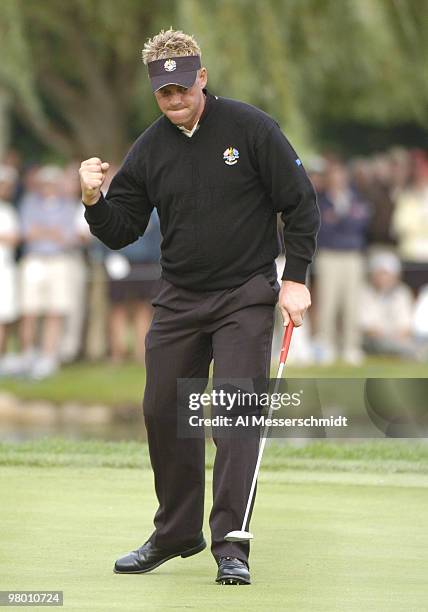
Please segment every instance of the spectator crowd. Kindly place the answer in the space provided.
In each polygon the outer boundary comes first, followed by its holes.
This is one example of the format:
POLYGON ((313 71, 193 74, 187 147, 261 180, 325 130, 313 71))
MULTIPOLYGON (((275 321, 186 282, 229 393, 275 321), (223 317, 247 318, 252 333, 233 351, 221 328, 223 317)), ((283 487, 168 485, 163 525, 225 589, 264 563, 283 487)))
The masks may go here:
MULTIPOLYGON (((62 364, 81 359, 99 359, 107 357, 117 364, 128 358, 144 361, 144 339, 152 316, 151 300, 155 294, 160 271, 160 232, 158 216, 154 211, 144 238, 120 251, 110 251, 90 235, 81 202, 77 162, 63 167, 47 165, 22 168, 18 154, 11 151, 0 164, 0 376, 23 376, 39 380, 54 374, 62 364)), ((357 366, 369 354, 390 355, 428 362, 428 156, 425 151, 396 148, 384 153, 345 162, 334 155, 326 155, 307 160, 306 167, 317 193, 322 222, 318 240, 318 249, 309 280, 314 303, 303 327, 297 331, 291 358, 294 362, 330 364, 338 360, 357 366)), ((283 265, 279 257, 278 270, 283 265)))

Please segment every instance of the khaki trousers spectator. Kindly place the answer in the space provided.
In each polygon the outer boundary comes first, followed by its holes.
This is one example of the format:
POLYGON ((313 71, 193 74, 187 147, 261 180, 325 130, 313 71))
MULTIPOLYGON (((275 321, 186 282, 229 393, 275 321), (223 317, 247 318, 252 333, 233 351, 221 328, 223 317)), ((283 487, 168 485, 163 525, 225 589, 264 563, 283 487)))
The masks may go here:
POLYGON ((95 360, 102 359, 106 356, 107 350, 107 342, 106 338, 108 307, 107 288, 107 282, 105 268, 103 262, 92 261, 90 265, 89 275, 90 281, 88 289, 88 304, 87 325, 86 340, 84 350, 85 356, 90 360, 95 360))
POLYGON ((70 265, 68 281, 73 286, 73 291, 70 309, 65 321, 63 335, 60 350, 60 354, 62 362, 71 362, 77 358, 80 352, 83 339, 83 333, 84 321, 86 313, 86 296, 87 270, 85 261, 81 253, 78 252, 73 255, 70 265))
POLYGON ((345 356, 361 349, 361 338, 359 326, 359 318, 360 300, 364 277, 364 257, 359 251, 339 251, 323 249, 318 252, 315 264, 317 293, 319 337, 323 346, 335 352, 339 346, 345 356), (338 332, 338 315, 341 315, 342 326, 340 336, 338 332))

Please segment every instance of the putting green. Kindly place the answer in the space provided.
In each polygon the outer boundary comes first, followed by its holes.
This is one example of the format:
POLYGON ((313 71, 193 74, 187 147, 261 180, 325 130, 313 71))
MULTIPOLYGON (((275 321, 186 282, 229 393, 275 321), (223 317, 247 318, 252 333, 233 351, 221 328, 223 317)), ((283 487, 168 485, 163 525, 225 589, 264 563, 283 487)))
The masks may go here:
MULTIPOLYGON (((252 545, 251 564, 253 583, 250 587, 224 587, 214 584, 215 566, 209 550, 189 559, 174 559, 147 575, 125 576, 111 573, 115 558, 140 545, 151 531, 155 501, 150 469, 71 466, 51 467, 4 465, 0 467, 0 523, 1 527, 0 590, 64 590, 64 608, 71 610, 198 610, 251 610, 391 612, 407 610, 417 612, 427 610, 428 538, 426 511, 428 504, 428 475, 424 473, 359 472, 311 470, 307 468, 262 471, 252 527, 255 539, 252 545)), ((207 481, 207 501, 212 498, 207 481)))

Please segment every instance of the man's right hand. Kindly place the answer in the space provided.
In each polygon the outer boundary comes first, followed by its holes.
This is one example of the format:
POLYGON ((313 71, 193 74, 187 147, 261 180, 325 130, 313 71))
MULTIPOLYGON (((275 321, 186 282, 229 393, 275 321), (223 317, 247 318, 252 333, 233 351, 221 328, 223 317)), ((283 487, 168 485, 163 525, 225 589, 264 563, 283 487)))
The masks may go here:
POLYGON ((103 162, 98 158, 94 157, 82 162, 79 172, 82 194, 82 202, 87 206, 93 205, 99 200, 101 193, 101 187, 104 182, 109 166, 108 162, 103 162))

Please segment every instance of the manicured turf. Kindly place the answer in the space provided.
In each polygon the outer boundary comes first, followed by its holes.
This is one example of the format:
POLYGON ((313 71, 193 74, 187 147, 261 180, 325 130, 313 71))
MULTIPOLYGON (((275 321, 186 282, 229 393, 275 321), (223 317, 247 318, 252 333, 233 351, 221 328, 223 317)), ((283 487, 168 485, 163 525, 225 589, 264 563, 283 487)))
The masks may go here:
MULTIPOLYGON (((313 441, 305 444, 300 440, 283 443, 274 440, 268 443, 263 459, 263 469, 270 471, 297 470, 384 473, 415 473, 428 474, 428 445, 425 441, 382 439, 362 442, 342 443, 331 441, 313 441)), ((149 469, 150 465, 147 445, 135 441, 123 442, 110 442, 95 440, 76 441, 58 438, 47 438, 23 443, 0 442, 0 466, 69 467, 83 468, 94 467, 149 469)), ((209 439, 206 445, 206 467, 210 470, 213 466, 215 448, 209 439)))
MULTIPOLYGON (((23 399, 40 399, 60 403, 71 401, 75 402, 103 404, 116 406, 121 405, 141 405, 145 383, 145 370, 143 366, 133 363, 116 366, 106 363, 91 364, 82 362, 64 368, 53 377, 41 382, 33 382, 22 379, 0 379, 0 391, 10 392, 23 399)), ((338 377, 351 378, 383 377, 398 378, 415 377, 424 378, 428 376, 428 364, 415 363, 385 358, 369 358, 359 367, 347 366, 340 363, 327 367, 287 367, 286 376, 298 378, 334 378, 338 377)), ((273 378, 276 372, 276 365, 272 371, 273 378)))
MULTIPOLYGON (((156 506, 146 447, 135 443, 119 443, 48 441, 23 445, 0 444, 0 508, 1 546, 0 563, 1 589, 63 589, 65 609, 110 611, 115 610, 249 610, 326 611, 421 612, 427 610, 428 536, 426 513, 428 501, 428 444, 385 440, 355 445, 318 442, 302 447, 273 445, 268 448, 260 480, 252 528, 255 535, 251 560, 253 586, 224 588, 214 584, 215 566, 209 550, 189 559, 174 559, 148 575, 122 576, 111 573, 116 557, 140 545, 152 530, 152 516, 156 506)), ((207 470, 207 515, 209 510, 211 471, 207 470)), ((209 449, 207 467, 211 466, 213 454, 209 449)), ((206 519, 205 532, 209 536, 206 519)))

